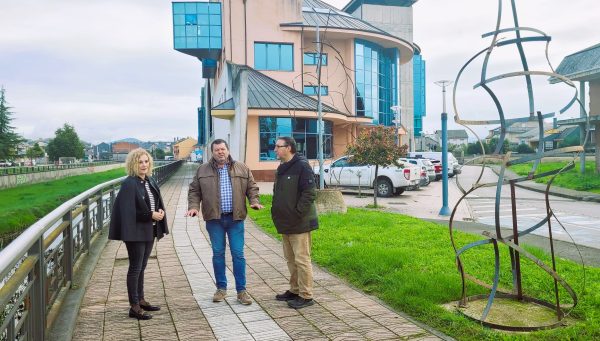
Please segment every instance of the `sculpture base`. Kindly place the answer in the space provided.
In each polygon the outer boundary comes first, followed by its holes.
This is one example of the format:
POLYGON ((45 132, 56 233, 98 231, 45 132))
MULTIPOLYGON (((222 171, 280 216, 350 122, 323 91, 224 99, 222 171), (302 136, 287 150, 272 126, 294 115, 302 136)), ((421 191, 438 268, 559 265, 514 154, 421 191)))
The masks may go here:
MULTIPOLYGON (((481 320, 482 314, 486 306, 488 299, 488 295, 480 295, 468 297, 466 307, 461 307, 457 304, 456 309, 467 317, 476 321, 480 322, 485 326, 496 329, 515 331, 531 331, 555 328, 565 324, 564 318, 558 318, 555 306, 547 302, 528 297, 524 297, 519 301, 515 295, 501 294, 497 294, 488 315, 484 321, 481 320)), ((563 313, 561 310, 560 314, 562 317, 563 313)))

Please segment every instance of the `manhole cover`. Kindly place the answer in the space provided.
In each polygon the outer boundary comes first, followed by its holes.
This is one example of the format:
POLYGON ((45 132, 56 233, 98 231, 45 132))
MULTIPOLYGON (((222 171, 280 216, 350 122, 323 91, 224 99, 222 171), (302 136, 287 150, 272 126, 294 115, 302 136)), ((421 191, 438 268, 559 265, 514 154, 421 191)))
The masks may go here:
POLYGON ((401 202, 391 202, 388 204, 393 205, 407 205, 407 203, 401 202))

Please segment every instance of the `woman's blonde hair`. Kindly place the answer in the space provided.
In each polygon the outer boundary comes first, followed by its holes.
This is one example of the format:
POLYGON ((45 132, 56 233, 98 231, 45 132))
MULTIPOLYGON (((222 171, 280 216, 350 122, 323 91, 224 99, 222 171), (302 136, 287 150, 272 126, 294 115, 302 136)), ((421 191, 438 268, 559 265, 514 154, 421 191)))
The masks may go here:
POLYGON ((151 176, 153 168, 153 158, 145 149, 141 148, 137 148, 129 152, 126 159, 126 171, 129 176, 139 176, 139 161, 142 156, 145 155, 149 158, 149 167, 147 175, 151 176))

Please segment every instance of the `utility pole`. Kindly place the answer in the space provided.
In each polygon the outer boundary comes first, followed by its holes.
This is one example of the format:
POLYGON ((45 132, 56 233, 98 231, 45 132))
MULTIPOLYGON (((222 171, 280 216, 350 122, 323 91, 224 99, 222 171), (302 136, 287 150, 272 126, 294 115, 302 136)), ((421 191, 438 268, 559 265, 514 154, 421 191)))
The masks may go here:
POLYGON ((435 82, 435 84, 442 87, 443 101, 443 110, 441 114, 442 134, 442 168, 443 200, 443 204, 441 209, 438 215, 447 216, 451 214, 448 204, 448 163, 447 128, 447 124, 446 101, 446 87, 453 83, 452 81, 448 80, 441 80, 435 82))

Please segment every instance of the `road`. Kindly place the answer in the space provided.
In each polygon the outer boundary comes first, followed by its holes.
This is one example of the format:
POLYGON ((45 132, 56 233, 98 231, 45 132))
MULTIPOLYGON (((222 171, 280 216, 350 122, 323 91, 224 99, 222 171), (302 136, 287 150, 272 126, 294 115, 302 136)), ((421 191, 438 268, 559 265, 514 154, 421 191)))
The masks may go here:
MULTIPOLYGON (((600 203, 578 201, 550 195, 550 206, 564 227, 564 230, 555 218, 551 219, 552 233, 555 239, 570 242, 569 233, 576 244, 600 249, 600 203)), ((546 215, 546 210, 544 194, 531 191, 517 187, 515 192, 517 199, 516 203, 518 220, 518 227, 520 231, 532 226, 543 219, 546 215)), ((496 186, 478 189, 466 198, 474 220, 483 224, 495 225, 495 208, 496 186)), ((501 194, 500 210, 499 214, 501 227, 512 228, 512 211, 510 199, 510 185, 504 185, 501 194)), ((471 166, 464 166, 462 174, 456 179, 465 188, 470 188, 481 172, 481 167, 471 166)), ((487 183, 495 183, 499 177, 487 167, 481 181, 487 183)), ((547 223, 532 233, 544 236, 549 236, 547 223)))

